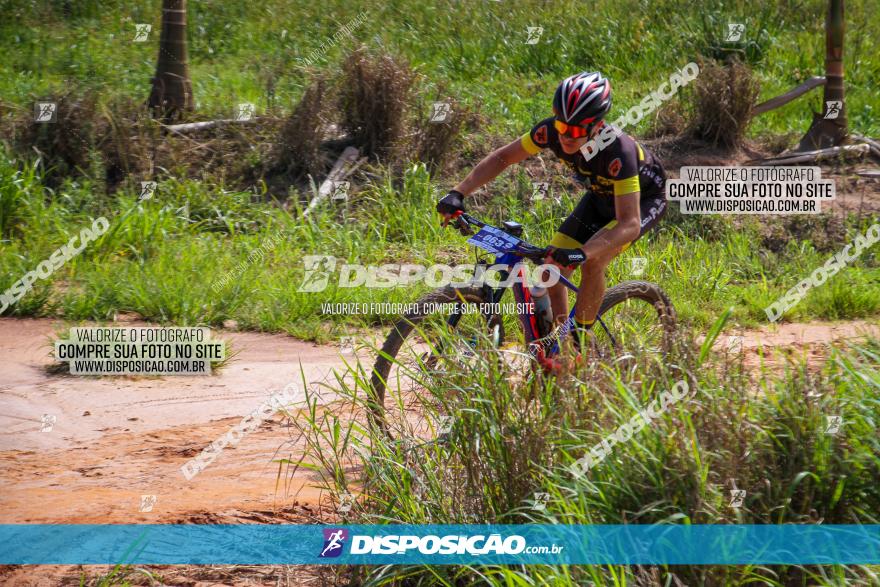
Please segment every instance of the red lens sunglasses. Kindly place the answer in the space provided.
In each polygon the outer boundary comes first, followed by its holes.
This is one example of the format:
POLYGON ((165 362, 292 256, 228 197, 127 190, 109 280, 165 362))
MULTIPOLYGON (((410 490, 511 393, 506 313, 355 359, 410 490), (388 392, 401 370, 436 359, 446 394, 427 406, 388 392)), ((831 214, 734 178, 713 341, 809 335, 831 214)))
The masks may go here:
POLYGON ((582 126, 572 125, 565 123, 557 119, 554 122, 554 127, 559 133, 572 138, 581 138, 587 136, 588 132, 587 128, 582 126))

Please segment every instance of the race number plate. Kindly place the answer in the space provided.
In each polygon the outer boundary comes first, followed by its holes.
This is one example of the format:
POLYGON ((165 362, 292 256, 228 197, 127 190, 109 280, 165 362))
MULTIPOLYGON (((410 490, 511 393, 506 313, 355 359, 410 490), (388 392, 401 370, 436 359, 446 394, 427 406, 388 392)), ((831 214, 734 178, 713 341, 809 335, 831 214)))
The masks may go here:
POLYGON ((517 247, 521 240, 498 229, 493 227, 485 226, 478 232, 468 239, 468 243, 492 253, 499 254, 507 252, 517 247))

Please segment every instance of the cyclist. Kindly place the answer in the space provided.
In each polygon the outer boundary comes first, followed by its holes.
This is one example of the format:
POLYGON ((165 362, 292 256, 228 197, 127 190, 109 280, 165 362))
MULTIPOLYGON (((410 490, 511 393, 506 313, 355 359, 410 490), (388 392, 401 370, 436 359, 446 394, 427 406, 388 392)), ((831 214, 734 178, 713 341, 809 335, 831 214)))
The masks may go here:
MULTIPOLYGON (((571 214, 563 221, 553 239, 547 261, 560 265, 563 276, 570 277, 577 266, 581 266, 582 276, 575 307, 574 342, 576 346, 595 322, 605 289, 605 269, 612 260, 643 234, 654 227, 666 211, 665 173, 659 160, 632 138, 604 120, 611 107, 611 89, 609 81, 598 72, 584 72, 565 78, 556 89, 553 101, 554 116, 542 120, 520 138, 489 154, 457 185, 438 202, 437 211, 444 216, 444 225, 464 210, 465 197, 500 174, 504 169, 548 148, 574 172, 575 180, 586 187, 586 192, 571 214), (617 137, 600 149, 592 142, 593 150, 585 149, 589 140, 599 137, 601 131, 603 138, 617 137)), ((555 319, 558 323, 566 320, 568 315, 567 289, 559 282, 550 288, 550 297, 555 319)))

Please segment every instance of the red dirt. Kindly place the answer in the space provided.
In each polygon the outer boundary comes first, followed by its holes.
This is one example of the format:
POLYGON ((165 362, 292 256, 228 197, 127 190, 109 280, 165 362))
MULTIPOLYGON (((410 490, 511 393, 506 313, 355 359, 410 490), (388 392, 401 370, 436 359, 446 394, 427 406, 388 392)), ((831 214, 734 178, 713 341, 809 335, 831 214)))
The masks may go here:
POLYGON ((737 331, 730 330, 718 337, 713 348, 718 352, 743 353, 745 364, 752 369, 764 368, 770 371, 781 368, 788 359, 799 359, 805 356, 809 365, 819 365, 829 353, 832 346, 845 341, 855 341, 869 336, 880 337, 880 326, 875 322, 858 320, 838 323, 831 322, 785 323, 770 326, 766 328, 737 331))
MULTIPOLYGON (((233 446, 229 446, 200 474, 188 481, 179 470, 181 466, 292 381, 301 394, 303 388, 300 361, 309 387, 332 380, 331 370, 344 364, 338 348, 301 342, 285 336, 226 332, 220 334, 237 354, 228 365, 212 376, 136 377, 99 378, 49 374, 45 368, 51 363, 49 339, 58 325, 48 320, 0 319, 0 362, 3 429, 0 433, 0 483, 0 523, 105 523, 196 522, 207 516, 226 516, 240 520, 262 521, 259 511, 291 515, 292 497, 276 493, 277 466, 272 458, 287 457, 301 449, 281 413, 233 446), (140 512, 141 495, 155 495, 157 500, 151 512, 140 512), (41 414, 51 414, 57 418, 51 431, 41 432, 41 414)), ((317 490, 308 486, 313 480, 303 474, 290 488, 302 504, 298 517, 310 517, 319 497, 317 490)))

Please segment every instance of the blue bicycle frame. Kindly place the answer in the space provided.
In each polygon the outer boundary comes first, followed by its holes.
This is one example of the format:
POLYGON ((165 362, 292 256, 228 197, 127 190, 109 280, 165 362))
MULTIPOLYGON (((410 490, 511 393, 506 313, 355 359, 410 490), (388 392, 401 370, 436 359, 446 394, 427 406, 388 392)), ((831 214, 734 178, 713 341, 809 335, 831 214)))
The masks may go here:
MULTIPOLYGON (((545 337, 544 341, 552 341, 552 346, 546 350, 547 343, 537 343, 541 338, 538 330, 532 297, 529 291, 523 263, 526 259, 536 262, 541 262, 546 255, 547 250, 528 244, 514 235, 480 221, 463 213, 459 218, 459 225, 463 231, 470 225, 477 225, 482 229, 467 242, 485 250, 496 254, 494 265, 507 267, 501 273, 505 282, 509 279, 511 271, 517 270, 521 273, 511 286, 495 287, 483 284, 487 300, 493 304, 499 303, 507 287, 512 288, 515 301, 521 310, 518 315, 530 353, 540 359, 552 356, 559 352, 559 345, 574 325, 574 308, 570 311, 567 321, 545 337)), ((559 274, 559 279, 566 287, 577 294, 578 288, 563 276, 559 274)), ((450 316, 448 323, 454 327, 462 315, 456 313, 450 316)))

